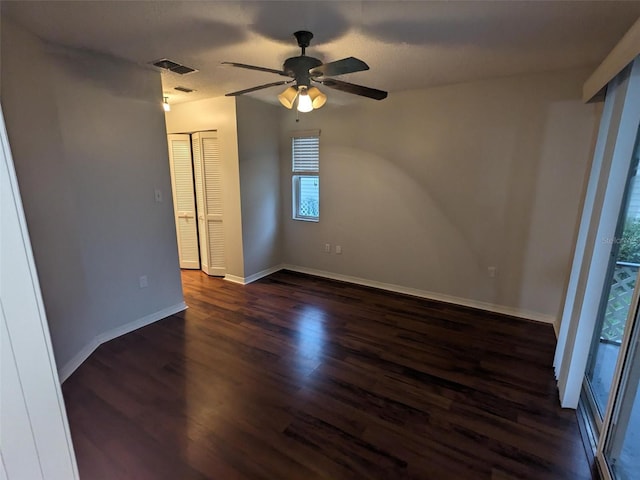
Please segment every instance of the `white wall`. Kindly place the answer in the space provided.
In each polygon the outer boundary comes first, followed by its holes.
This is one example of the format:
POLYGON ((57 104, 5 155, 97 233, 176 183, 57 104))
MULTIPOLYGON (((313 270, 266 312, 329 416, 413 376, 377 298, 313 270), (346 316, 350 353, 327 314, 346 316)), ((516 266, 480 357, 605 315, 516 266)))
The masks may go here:
POLYGON ((282 263, 281 241, 280 166, 279 133, 278 121, 282 108, 247 97, 238 97, 236 105, 238 132, 238 143, 242 208, 242 231, 244 251, 244 274, 245 278, 275 267, 282 263))
POLYGON ((160 103, 162 96, 159 74, 100 55, 49 46, 2 19, 2 102, 49 323, 58 367, 67 373, 102 340, 180 307, 183 303, 172 209, 165 127, 160 103), (138 282, 141 275, 148 275, 149 287, 141 290, 138 282), (153 201, 156 187, 163 193, 164 202, 153 201))
POLYGON ((594 107, 580 102, 580 89, 587 71, 569 71, 561 73, 515 77, 391 94, 388 99, 380 102, 364 99, 352 107, 330 107, 332 91, 327 88, 328 106, 295 120, 294 114, 284 117, 281 130, 283 205, 284 261, 289 264, 401 286, 456 299, 499 306, 533 318, 557 320, 567 279, 596 115, 594 107), (291 221, 290 164, 290 130, 321 129, 321 217, 319 223, 291 221), (324 243, 341 244, 344 254, 324 254, 324 243), (488 278, 488 266, 497 266, 497 277, 488 278))
POLYGON ((244 268, 242 234, 242 225, 238 153, 238 141, 236 119, 236 106, 234 98, 223 97, 173 105, 170 112, 165 113, 166 123, 166 133, 170 134, 179 133, 191 133, 199 131, 217 130, 223 167, 223 195, 225 250, 226 268, 227 274, 240 278, 244 278, 244 268))

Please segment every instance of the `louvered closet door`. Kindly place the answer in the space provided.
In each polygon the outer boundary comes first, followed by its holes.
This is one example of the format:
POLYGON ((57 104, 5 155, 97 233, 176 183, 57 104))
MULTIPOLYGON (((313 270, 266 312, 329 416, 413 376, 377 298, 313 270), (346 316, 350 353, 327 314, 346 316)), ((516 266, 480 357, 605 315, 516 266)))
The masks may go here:
POLYGON ((198 226, 198 230, 200 250, 200 261, 202 270, 208 273, 209 267, 208 256, 206 224, 206 216, 203 191, 202 158, 200 143, 201 141, 199 132, 191 136, 192 144, 195 185, 195 197, 197 209, 198 226))
POLYGON ((169 135, 168 140, 174 211, 176 227, 180 268, 189 269, 200 269, 196 213, 193 180, 193 170, 189 135, 169 135))
POLYGON ((226 272, 225 264, 222 192, 222 169, 217 132, 200 132, 192 136, 193 140, 194 158, 199 158, 195 163, 195 168, 200 171, 196 175, 196 196, 198 207, 198 218, 200 230, 200 238, 202 269, 210 275, 224 276, 226 272))

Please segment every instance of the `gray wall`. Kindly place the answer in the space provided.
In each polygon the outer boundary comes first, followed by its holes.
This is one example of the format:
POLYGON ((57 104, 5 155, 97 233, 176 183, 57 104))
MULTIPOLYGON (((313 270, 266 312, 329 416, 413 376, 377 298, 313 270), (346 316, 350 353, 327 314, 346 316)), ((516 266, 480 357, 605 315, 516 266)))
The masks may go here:
POLYGON ((279 118, 281 107, 267 104, 248 97, 238 97, 236 103, 238 134, 238 145, 242 210, 242 232, 244 252, 244 274, 245 278, 278 265, 282 262, 281 243, 280 166, 279 135, 279 118))
POLYGON ((558 318, 569 268, 596 115, 594 106, 581 104, 580 93, 587 71, 570 71, 553 74, 523 76, 397 93, 380 103, 364 99, 352 107, 331 107, 331 89, 327 107, 302 117, 297 125, 292 114, 284 117, 281 128, 284 260, 289 264, 401 286, 450 297, 499 306, 536 317, 558 318), (300 222, 291 220, 290 163, 290 132, 299 129, 320 129, 321 180, 320 223, 300 222), (324 253, 324 243, 342 245, 342 255, 324 253), (489 266, 497 266, 497 277, 489 278, 489 266))
POLYGON ((172 209, 165 126, 160 103, 162 96, 159 74, 100 55, 49 46, 2 19, 2 103, 56 357, 59 368, 71 360, 98 336, 183 302, 178 265, 176 240, 172 209), (138 282, 141 275, 148 275, 149 287, 141 290, 138 282), (156 204, 154 197, 155 188, 162 190, 164 201, 156 204))

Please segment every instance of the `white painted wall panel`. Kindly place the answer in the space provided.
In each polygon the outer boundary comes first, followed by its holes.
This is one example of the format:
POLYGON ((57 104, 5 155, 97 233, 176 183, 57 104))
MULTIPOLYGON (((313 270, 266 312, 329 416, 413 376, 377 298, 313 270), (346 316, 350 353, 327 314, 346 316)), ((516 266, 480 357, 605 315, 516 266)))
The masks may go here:
POLYGON ((1 161, 0 168, 0 344, 1 379, 0 386, 0 449, 2 453, 3 475, 13 480, 29 479, 63 480, 78 479, 78 473, 49 333, 49 329, 42 300, 32 252, 1 111, 0 112, 1 161))

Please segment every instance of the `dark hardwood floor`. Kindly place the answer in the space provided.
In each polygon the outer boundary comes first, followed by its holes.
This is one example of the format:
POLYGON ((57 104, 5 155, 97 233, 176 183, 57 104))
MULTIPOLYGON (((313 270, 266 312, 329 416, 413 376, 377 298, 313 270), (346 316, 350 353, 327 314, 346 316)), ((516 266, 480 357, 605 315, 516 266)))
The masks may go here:
POLYGON ((114 479, 305 479, 591 479, 590 469, 580 438, 575 412, 561 409, 551 368, 555 341, 551 326, 284 271, 243 287, 191 270, 182 273, 188 310, 102 345, 62 386, 82 480, 114 479))

